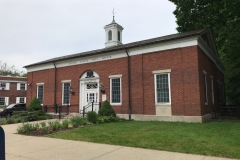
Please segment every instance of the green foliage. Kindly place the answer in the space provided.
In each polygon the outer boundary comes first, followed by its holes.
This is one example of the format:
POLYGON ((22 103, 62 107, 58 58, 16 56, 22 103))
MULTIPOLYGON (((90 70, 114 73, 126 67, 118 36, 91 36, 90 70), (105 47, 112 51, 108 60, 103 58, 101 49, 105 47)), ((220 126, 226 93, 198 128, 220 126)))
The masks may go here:
POLYGON ((70 118, 70 123, 74 129, 75 128, 76 128, 80 126, 81 124, 82 118, 78 116, 74 116, 70 118))
POLYGON ((30 103, 27 109, 29 111, 42 111, 42 106, 40 101, 35 97, 34 99, 33 97, 33 99, 30 103))
POLYGON ((6 119, 0 119, 0 125, 4 125, 8 123, 7 122, 6 119))
POLYGON ((115 117, 116 115, 116 114, 109 102, 106 100, 103 102, 102 108, 101 106, 101 109, 100 109, 98 114, 101 116, 111 116, 115 117))
POLYGON ((65 119, 62 121, 62 128, 65 129, 69 128, 69 120, 65 119))
POLYGON ((223 63, 225 68, 225 73, 226 93, 228 103, 236 104, 240 104, 240 82, 239 55, 239 44, 240 30, 239 26, 240 22, 240 11, 239 9, 240 5, 240 1, 228 0, 195 0, 197 1, 189 0, 185 0, 181 1, 177 0, 169 0, 176 5, 176 9, 174 13, 177 19, 177 25, 178 23, 177 31, 181 32, 211 27, 213 31, 215 37, 220 59, 223 63))
POLYGON ((87 120, 91 123, 95 124, 97 121, 97 116, 96 112, 92 111, 91 111, 87 113, 87 120))
POLYGON ((25 123, 24 125, 23 123, 21 127, 20 125, 17 129, 17 133, 20 134, 27 134, 36 130, 36 127, 35 129, 34 124, 25 123))
POLYGON ((110 116, 98 116, 97 119, 97 123, 104 123, 117 122, 121 122, 126 121, 126 119, 117 117, 116 115, 116 117, 110 116))
POLYGON ((58 121, 52 121, 54 122, 50 122, 49 125, 49 129, 53 131, 56 131, 62 128, 61 123, 58 121))
POLYGON ((0 75, 8 76, 6 75, 14 76, 27 77, 27 74, 26 73, 22 71, 18 71, 13 64, 13 66, 8 66, 8 65, 5 61, 5 63, 1 61, 0 62, 0 75))
POLYGON ((7 118, 7 124, 14 124, 15 122, 13 118, 9 118, 8 120, 7 118))

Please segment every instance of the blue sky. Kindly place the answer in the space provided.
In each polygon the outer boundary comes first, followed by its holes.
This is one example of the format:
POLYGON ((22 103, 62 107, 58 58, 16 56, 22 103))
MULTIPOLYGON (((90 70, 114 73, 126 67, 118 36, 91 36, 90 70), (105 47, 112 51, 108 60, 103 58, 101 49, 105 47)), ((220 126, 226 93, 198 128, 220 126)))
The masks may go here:
POLYGON ((112 22, 112 11, 114 6, 116 14, 115 21, 124 27, 123 34, 123 44, 127 43, 176 33, 176 19, 172 12, 175 10, 175 5, 167 0, 152 0, 150 1, 144 0, 61 0, 0 0, 0 53, 1 57, 0 61, 5 62, 10 66, 14 65, 18 70, 25 71, 22 67, 26 65, 55 57, 88 51, 96 49, 104 48, 105 38, 104 26, 112 22))

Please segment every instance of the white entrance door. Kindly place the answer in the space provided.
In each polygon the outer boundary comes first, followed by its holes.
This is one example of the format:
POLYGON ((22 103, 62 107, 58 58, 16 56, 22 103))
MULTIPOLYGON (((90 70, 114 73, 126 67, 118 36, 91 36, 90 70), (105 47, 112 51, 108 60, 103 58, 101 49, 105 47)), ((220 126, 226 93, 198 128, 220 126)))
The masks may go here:
POLYGON ((80 92, 79 97, 79 109, 80 113, 83 113, 83 109, 85 106, 85 113, 89 111, 92 111, 92 102, 93 104, 93 111, 98 112, 99 108, 99 75, 95 72, 91 71, 87 71, 81 76, 80 80, 80 84, 79 88, 80 92))

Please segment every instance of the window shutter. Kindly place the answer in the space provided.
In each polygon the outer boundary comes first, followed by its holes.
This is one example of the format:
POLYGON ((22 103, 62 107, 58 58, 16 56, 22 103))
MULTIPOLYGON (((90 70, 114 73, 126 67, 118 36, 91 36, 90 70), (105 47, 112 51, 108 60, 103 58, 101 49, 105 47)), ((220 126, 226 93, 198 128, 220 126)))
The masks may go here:
POLYGON ((25 84, 25 90, 27 90, 27 84, 25 84))
POLYGON ((20 97, 16 97, 16 103, 19 103, 20 101, 20 97))
POLYGON ((6 87, 5 90, 9 90, 10 88, 10 83, 6 83, 6 87))
POLYGON ((26 97, 24 97, 24 103, 26 103, 26 97))
POLYGON ((9 97, 5 97, 5 105, 8 106, 9 104, 9 97))
POLYGON ((17 83, 17 90, 20 90, 20 83, 17 83))

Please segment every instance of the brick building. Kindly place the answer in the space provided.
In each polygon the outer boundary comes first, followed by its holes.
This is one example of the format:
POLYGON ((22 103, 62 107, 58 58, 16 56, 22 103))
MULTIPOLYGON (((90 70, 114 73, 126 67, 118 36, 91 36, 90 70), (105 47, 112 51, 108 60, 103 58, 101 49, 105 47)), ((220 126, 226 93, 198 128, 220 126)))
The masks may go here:
POLYGON ((37 63, 25 66, 28 72, 28 79, 27 104, 35 97, 39 98, 43 105, 70 105, 70 112, 81 112, 85 106, 91 102, 95 102, 94 110, 98 111, 98 103, 107 100, 109 101, 118 115, 127 118, 131 115, 131 118, 139 120, 189 121, 190 122, 202 122, 209 119, 211 115, 212 108, 224 104, 224 76, 222 64, 219 60, 211 29, 206 29, 170 35, 126 44, 122 44, 122 33, 123 27, 116 23, 113 18, 113 22, 104 27, 106 35, 106 39, 105 48, 51 59, 37 63))
POLYGON ((6 106, 10 104, 17 103, 26 103, 27 87, 27 78, 25 77, 20 77, 4 76, 0 76, 0 106, 6 106))

